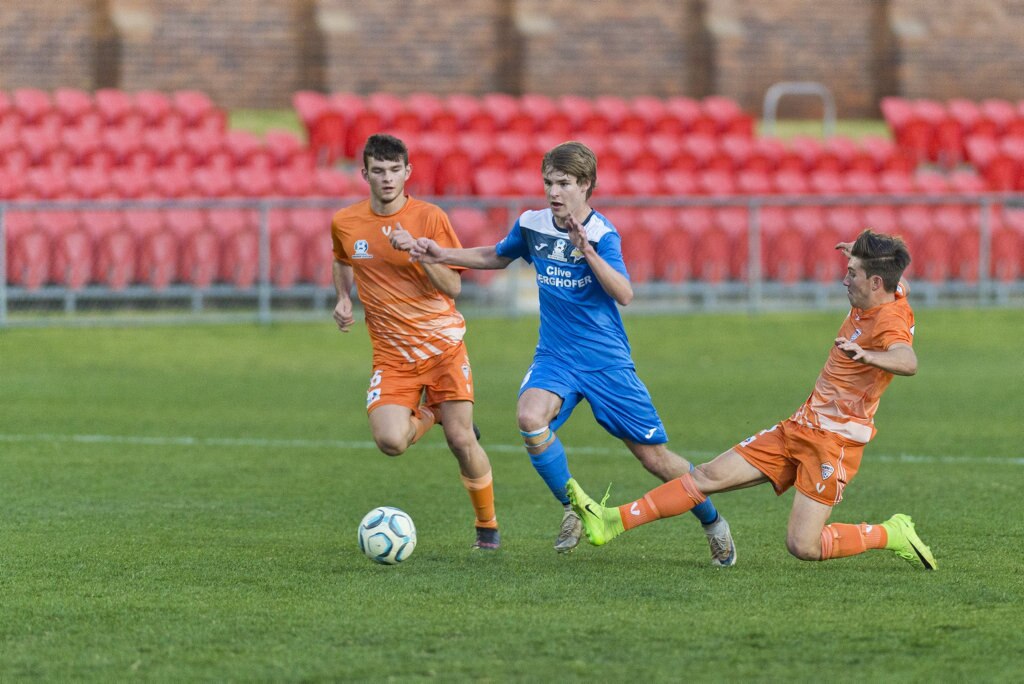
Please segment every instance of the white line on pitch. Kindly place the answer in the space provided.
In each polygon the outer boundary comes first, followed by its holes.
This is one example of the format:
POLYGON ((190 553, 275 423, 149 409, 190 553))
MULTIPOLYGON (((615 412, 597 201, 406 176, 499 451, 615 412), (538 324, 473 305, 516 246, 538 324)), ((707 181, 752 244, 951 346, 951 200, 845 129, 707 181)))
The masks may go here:
MULTIPOLYGON (((0 442, 82 443, 89 444, 127 444, 149 446, 209 446, 290 449, 364 449, 377 450, 373 441, 242 438, 194 437, 187 436, 171 437, 147 436, 89 435, 80 434, 68 435, 42 433, 38 434, 0 434, 0 442)), ((907 454, 891 455, 866 453, 865 458, 870 461, 896 463, 959 464, 1024 465, 1024 457, 1011 457, 931 456, 907 454)), ((624 447, 570 447, 569 454, 587 454, 604 455, 625 453, 624 447)), ((497 444, 484 443, 485 449, 490 452, 519 453, 523 451, 522 445, 497 444)), ((681 452, 685 456, 696 459, 708 460, 716 455, 709 452, 681 452)))

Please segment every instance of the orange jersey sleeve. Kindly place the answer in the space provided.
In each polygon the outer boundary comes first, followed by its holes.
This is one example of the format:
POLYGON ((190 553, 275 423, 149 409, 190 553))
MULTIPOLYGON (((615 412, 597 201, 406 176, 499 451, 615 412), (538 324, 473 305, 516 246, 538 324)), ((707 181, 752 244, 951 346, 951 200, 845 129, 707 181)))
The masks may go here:
POLYGON ((374 350, 374 362, 411 363, 432 358, 460 343, 465 333, 465 322, 451 298, 436 289, 420 264, 410 261, 409 253, 392 248, 389 241, 390 232, 399 224, 415 238, 427 237, 446 247, 462 247, 447 216, 438 206, 409 197, 401 211, 385 216, 374 214, 367 199, 334 214, 331 226, 334 259, 352 267, 359 299, 364 307, 366 322, 374 350))
MULTIPOLYGON (((873 420, 883 393, 893 378, 892 373, 851 359, 833 347, 808 399, 792 418, 797 422, 817 428, 825 429, 859 443, 868 443, 876 432, 873 420)), ((852 309, 836 335, 852 340, 867 350, 885 350, 898 343, 912 345, 915 325, 913 312, 901 288, 896 300, 865 311, 852 309)))

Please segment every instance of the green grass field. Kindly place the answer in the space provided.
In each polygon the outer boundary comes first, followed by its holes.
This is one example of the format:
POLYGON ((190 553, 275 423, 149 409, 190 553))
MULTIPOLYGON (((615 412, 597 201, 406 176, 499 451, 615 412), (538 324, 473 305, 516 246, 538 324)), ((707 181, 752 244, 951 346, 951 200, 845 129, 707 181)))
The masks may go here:
MULTIPOLYGON (((776 498, 767 486, 715 497, 731 522, 740 553, 736 568, 712 569, 700 527, 690 515, 646 526, 600 549, 584 545, 565 558, 550 549, 561 515, 519 445, 513 409, 517 386, 532 354, 537 320, 471 320, 469 341, 478 387, 478 418, 493 464, 505 548, 494 554, 471 553, 472 511, 437 429, 401 458, 384 458, 371 445, 363 407, 370 350, 364 328, 342 337, 325 314, 323 324, 0 330, 0 681, 339 681, 738 681, 1021 681, 1020 624, 1024 593, 1020 491, 1024 478, 1021 444, 1022 310, 918 310, 919 376, 894 380, 878 416, 879 433, 834 519, 879 521, 898 511, 911 514, 939 560, 938 572, 918 571, 884 551, 827 563, 805 563, 788 556, 783 543, 791 495, 776 498), (354 536, 361 515, 380 503, 403 507, 417 522, 420 543, 411 559, 397 567, 376 566, 359 553, 354 536)), ((699 462, 786 416, 806 398, 844 312, 627 318, 639 370, 653 394, 676 449, 699 462)), ((598 429, 583 405, 562 432, 576 477, 595 494, 611 481, 613 503, 635 498, 655 484, 621 445, 598 429)))

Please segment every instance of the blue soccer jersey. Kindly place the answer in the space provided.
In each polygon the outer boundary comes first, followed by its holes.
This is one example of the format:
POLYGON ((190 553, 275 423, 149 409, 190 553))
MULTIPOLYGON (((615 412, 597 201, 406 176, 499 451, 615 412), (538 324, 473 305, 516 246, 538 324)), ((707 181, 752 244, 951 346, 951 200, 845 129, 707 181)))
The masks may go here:
MULTIPOLYGON (((508 259, 521 258, 535 266, 539 292, 540 314, 539 340, 535 354, 552 356, 580 371, 595 371, 618 368, 633 368, 630 347, 616 302, 602 287, 581 253, 573 245, 566 230, 557 227, 550 209, 523 212, 507 236, 496 245, 497 254, 508 259)), ((620 236, 610 221, 599 213, 592 211, 583 224, 588 240, 603 259, 613 268, 629 278, 622 256, 620 236)))

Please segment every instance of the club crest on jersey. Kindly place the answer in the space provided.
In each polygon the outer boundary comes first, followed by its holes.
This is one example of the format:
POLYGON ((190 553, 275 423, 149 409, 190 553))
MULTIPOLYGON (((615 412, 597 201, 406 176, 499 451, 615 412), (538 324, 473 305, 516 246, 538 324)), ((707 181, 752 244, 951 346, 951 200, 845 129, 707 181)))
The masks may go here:
POLYGON ((461 369, 465 379, 469 380, 470 369, 469 364, 466 363, 462 364, 461 369))
POLYGON ((858 328, 854 330, 849 339, 850 342, 852 342, 859 338, 862 334, 862 330, 858 328))
POLYGON ((566 261, 565 251, 568 245, 566 241, 562 239, 558 239, 554 244, 550 257, 551 259, 561 261, 566 261))
POLYGON ((381 392, 380 388, 375 388, 368 391, 367 396, 367 406, 368 406, 381 399, 381 392))
POLYGON ((821 471, 822 479, 825 480, 832 476, 835 471, 834 467, 828 463, 823 463, 821 466, 821 471))
POLYGON ((351 258, 356 259, 367 259, 374 257, 368 253, 369 245, 366 240, 357 240, 354 244, 354 252, 351 258))
POLYGON ((573 263, 578 263, 584 259, 583 253, 579 249, 574 246, 572 251, 569 256, 575 262, 573 263))

